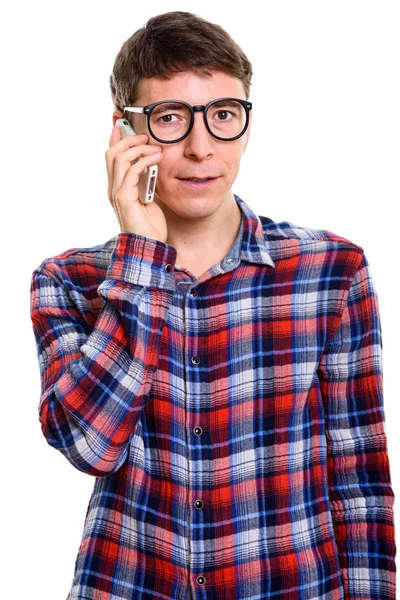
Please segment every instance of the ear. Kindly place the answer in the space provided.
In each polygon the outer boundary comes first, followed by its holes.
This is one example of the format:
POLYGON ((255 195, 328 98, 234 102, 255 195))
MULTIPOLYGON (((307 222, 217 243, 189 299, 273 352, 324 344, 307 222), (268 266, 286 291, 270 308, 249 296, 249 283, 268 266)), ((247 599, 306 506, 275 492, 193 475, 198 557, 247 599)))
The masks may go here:
POLYGON ((113 126, 115 126, 116 122, 118 119, 123 117, 124 115, 125 114, 121 111, 117 109, 115 110, 114 111, 112 117, 113 126))

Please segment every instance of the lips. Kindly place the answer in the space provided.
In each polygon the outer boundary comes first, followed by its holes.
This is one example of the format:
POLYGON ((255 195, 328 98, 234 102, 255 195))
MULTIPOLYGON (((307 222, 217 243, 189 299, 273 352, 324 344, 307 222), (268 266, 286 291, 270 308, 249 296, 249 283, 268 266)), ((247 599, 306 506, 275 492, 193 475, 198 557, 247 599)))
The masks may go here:
POLYGON ((206 178, 201 180, 189 179, 177 178, 181 183, 182 185, 192 189, 198 190, 207 189, 211 187, 214 182, 219 178, 217 177, 213 178, 206 178))
POLYGON ((198 173, 194 174, 188 173, 186 173, 182 175, 178 175, 177 178, 182 179, 193 179, 191 178, 198 179, 210 179, 218 177, 218 175, 213 175, 209 173, 204 173, 202 174, 198 173))
POLYGON ((185 180, 187 180, 199 182, 206 181, 211 179, 215 179, 216 177, 178 177, 178 179, 185 180))

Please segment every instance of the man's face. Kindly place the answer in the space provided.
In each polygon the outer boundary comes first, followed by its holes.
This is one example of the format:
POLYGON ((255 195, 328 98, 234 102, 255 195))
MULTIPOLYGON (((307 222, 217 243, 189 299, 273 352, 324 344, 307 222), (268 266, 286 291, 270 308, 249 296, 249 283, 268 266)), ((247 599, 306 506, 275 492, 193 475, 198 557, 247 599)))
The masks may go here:
MULTIPOLYGON (((250 120, 248 128, 243 136, 233 141, 221 141, 214 138, 206 129, 203 118, 203 112, 195 112, 194 125, 188 136, 180 142, 169 144, 160 143, 149 134, 145 115, 135 116, 135 129, 137 133, 147 133, 149 137, 149 144, 160 145, 162 149, 162 157, 158 167, 155 201, 172 216, 171 212, 184 219, 197 219, 211 215, 224 203, 229 204, 233 202, 232 185, 236 178, 239 170, 241 157, 246 148, 250 133, 251 115, 250 110, 250 120), (214 182, 202 189, 196 189, 179 180, 186 177, 217 177, 214 182)), ((140 95, 135 103, 137 107, 167 99, 183 100, 191 105, 206 104, 219 97, 234 97, 246 100, 242 81, 220 71, 214 71, 212 77, 198 75, 191 72, 178 73, 168 80, 155 77, 142 80, 140 88, 140 95)))

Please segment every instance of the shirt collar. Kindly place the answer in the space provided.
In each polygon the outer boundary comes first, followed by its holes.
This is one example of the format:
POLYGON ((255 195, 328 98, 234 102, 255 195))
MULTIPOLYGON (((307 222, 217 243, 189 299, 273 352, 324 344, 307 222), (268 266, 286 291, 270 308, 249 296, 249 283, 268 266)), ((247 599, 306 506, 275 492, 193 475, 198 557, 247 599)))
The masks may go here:
MULTIPOLYGON (((238 237, 232 249, 232 255, 235 254, 238 256, 238 251, 240 247, 239 256, 240 260, 244 260, 250 262, 260 264, 265 264, 275 268, 275 264, 270 255, 269 250, 269 241, 266 233, 264 233, 263 225, 259 216, 257 216, 244 200, 235 194, 233 195, 242 213, 242 223, 238 237)), ((272 221, 265 217, 263 217, 268 222, 272 221)))

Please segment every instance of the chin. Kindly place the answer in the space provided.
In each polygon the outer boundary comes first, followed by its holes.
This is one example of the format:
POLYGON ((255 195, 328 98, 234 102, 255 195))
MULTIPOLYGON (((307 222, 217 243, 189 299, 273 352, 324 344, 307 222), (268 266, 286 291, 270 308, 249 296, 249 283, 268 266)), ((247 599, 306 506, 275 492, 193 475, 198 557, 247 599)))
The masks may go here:
POLYGON ((160 207, 168 213, 169 211, 183 218, 189 219, 197 219, 212 215, 219 207, 222 203, 221 196, 218 194, 205 193, 204 191, 200 193, 196 193, 175 195, 170 199, 169 198, 164 201, 160 198, 155 196, 154 199, 160 207))

